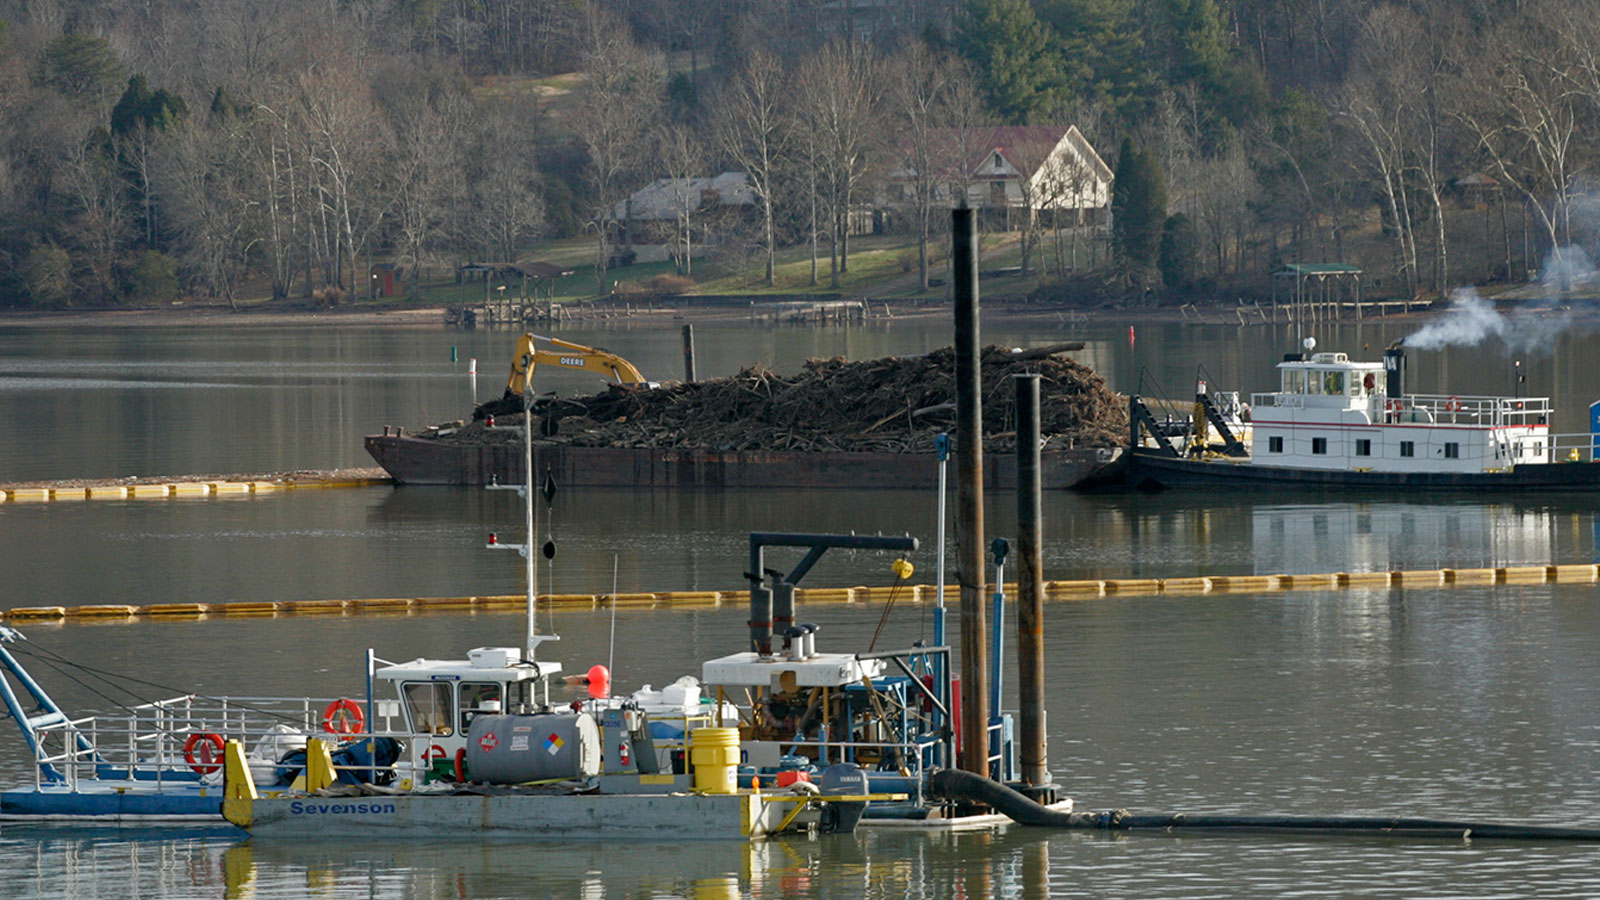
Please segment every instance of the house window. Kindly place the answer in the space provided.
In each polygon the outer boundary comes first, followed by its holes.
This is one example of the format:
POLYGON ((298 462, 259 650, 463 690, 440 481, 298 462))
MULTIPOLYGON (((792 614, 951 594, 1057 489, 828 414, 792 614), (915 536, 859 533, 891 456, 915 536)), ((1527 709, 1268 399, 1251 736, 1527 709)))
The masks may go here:
POLYGON ((1355 442, 1355 452, 1357 456, 1371 456, 1371 439, 1357 439, 1355 442))
POLYGON ((992 166, 997 170, 1003 168, 1003 159, 1000 153, 994 152, 992 166))
POLYGON ((1448 459, 1456 459, 1460 458, 1460 451, 1459 443, 1453 442, 1447 442, 1444 446, 1444 456, 1448 459))
POLYGON ((1327 454, 1328 442, 1326 437, 1314 437, 1312 440, 1312 454, 1323 455, 1327 454))
POLYGON ((1284 439, 1280 436, 1269 437, 1268 446, 1269 452, 1274 453, 1283 453, 1284 439))
POLYGON ((993 181, 990 185, 990 199, 992 204, 1004 206, 1007 202, 1006 181, 993 181))
POLYGON ((1400 444, 1400 451, 1399 455, 1403 458, 1409 458, 1414 457, 1414 441, 1402 441, 1400 444))

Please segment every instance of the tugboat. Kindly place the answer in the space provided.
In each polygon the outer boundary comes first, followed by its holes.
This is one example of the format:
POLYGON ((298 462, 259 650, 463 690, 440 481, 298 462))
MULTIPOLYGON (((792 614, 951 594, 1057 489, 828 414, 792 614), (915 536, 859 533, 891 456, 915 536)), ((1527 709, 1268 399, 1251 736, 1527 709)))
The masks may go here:
POLYGON ((1596 434, 1552 435, 1549 425, 1554 411, 1548 398, 1407 393, 1405 351, 1398 342, 1386 350, 1381 362, 1353 360, 1344 352, 1315 352, 1315 338, 1305 339, 1305 353, 1288 354, 1278 365, 1278 390, 1252 394, 1247 406, 1234 393, 1196 391, 1195 412, 1186 435, 1170 436, 1138 395, 1130 396, 1131 434, 1124 481, 1137 489, 1158 489, 1227 484, 1437 490, 1600 490, 1600 466, 1594 466, 1596 434))

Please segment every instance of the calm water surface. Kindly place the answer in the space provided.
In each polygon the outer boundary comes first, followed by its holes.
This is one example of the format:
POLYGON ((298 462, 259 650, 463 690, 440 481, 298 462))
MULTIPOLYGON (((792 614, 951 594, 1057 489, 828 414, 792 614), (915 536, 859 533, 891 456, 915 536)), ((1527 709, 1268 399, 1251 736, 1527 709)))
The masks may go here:
MULTIPOLYGON (((1600 826, 1600 599, 1590 584, 1095 599, 1051 604, 1047 623, 1050 767, 1082 807, 1177 812, 1410 814, 1600 826)), ((1157 897, 1393 897, 1592 896, 1600 893, 1600 849, 1473 842, 1303 841, 1266 838, 1118 838, 1025 831, 943 837, 868 833, 750 847, 413 841, 340 845, 242 842, 225 830, 162 833, 5 826, 0 832, 0 897, 421 897, 1070 897, 1088 892, 1157 897)), ((364 466, 360 435, 390 425, 460 417, 470 402, 464 360, 480 359, 479 398, 496 394, 510 339, 503 333, 305 328, 274 329, 0 330, 0 479, 364 466)), ((515 532, 521 513, 508 493, 413 488, 293 492, 238 500, 0 505, 0 605, 185 602, 512 593, 521 587, 516 559, 480 549, 485 531, 515 532)), ((1590 497, 1454 498, 1204 495, 1051 497, 1046 498, 1047 577, 1301 572, 1596 562, 1596 504, 1590 497)), ((29 627, 32 649, 69 660, 36 673, 75 712, 178 692, 356 694, 366 647, 391 660, 516 641, 522 622, 510 614, 29 627)), ((749 529, 882 531, 923 537, 917 581, 934 580, 932 493, 566 491, 540 516, 561 549, 547 583, 557 591, 609 591, 615 564, 620 589, 738 588, 749 529)), ((1084 357, 1123 391, 1139 389, 1142 371, 1181 395, 1203 361, 1216 387, 1262 388, 1288 330, 1142 327, 1130 348, 1124 326, 1022 328, 993 325, 985 338, 1014 344, 1088 338, 1084 357)), ((900 323, 863 329, 760 331, 696 326, 701 370, 720 374, 757 360, 789 372, 808 356, 905 354, 948 343, 943 324, 900 323)), ((660 685, 742 644, 744 612, 734 609, 621 610, 615 620, 619 683, 660 685)), ((1526 364, 1529 393, 1554 395, 1560 431, 1585 428, 1583 408, 1600 390, 1593 340, 1574 334, 1526 364)), ((1414 359, 1413 381, 1423 390, 1510 392, 1509 358, 1494 352, 1414 359)), ((565 337, 618 350, 655 378, 678 375, 677 332, 663 327, 563 332, 565 337)), ((575 668, 607 659, 612 620, 602 612, 561 612, 556 655, 575 668)), ((804 610, 828 648, 864 645, 881 608, 820 606, 804 610)), ((804 582, 820 586, 887 583, 888 557, 831 553, 804 582)), ((1380 324, 1322 335, 1323 348, 1380 347, 1407 330, 1380 324)), ((928 630, 926 609, 897 606, 885 641, 909 644, 928 630)), ((0 783, 27 780, 15 735, 0 729, 0 783)), ((1012 498, 990 497, 990 533, 1011 533, 1012 498)))

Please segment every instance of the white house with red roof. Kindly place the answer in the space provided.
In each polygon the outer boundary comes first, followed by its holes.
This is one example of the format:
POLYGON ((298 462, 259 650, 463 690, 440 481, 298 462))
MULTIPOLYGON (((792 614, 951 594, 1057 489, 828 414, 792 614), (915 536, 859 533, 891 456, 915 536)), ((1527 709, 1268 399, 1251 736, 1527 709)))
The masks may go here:
POLYGON ((1014 213, 1026 210, 1045 215, 1060 225, 1104 225, 1108 220, 1113 172, 1075 126, 995 126, 979 128, 935 130, 924 149, 904 141, 887 176, 888 190, 885 205, 898 208, 915 202, 922 180, 918 170, 919 157, 926 159, 936 204, 957 207, 964 193, 968 207, 1003 214, 1008 221, 1014 213))

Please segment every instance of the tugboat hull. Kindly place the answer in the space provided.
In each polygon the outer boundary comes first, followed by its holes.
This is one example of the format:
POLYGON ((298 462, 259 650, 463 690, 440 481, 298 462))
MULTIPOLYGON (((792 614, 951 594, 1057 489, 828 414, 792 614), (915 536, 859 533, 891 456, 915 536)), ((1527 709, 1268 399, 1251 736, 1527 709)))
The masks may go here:
POLYGON ((1274 467, 1252 464, 1247 460, 1214 460, 1180 459, 1142 450, 1127 455, 1126 484, 1137 489, 1152 490, 1230 485, 1261 487, 1291 487, 1315 489, 1452 492, 1456 491, 1520 492, 1537 491, 1600 491, 1600 465, 1585 462, 1526 465, 1500 472, 1388 472, 1274 467))

